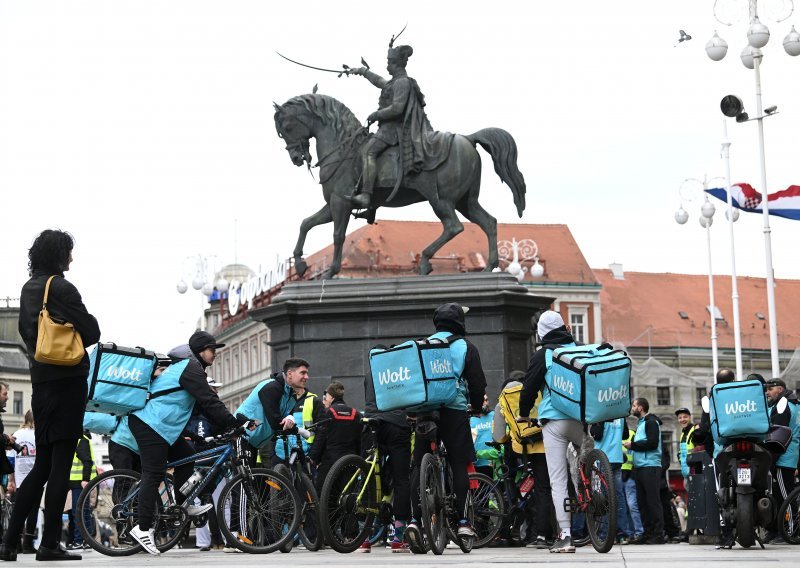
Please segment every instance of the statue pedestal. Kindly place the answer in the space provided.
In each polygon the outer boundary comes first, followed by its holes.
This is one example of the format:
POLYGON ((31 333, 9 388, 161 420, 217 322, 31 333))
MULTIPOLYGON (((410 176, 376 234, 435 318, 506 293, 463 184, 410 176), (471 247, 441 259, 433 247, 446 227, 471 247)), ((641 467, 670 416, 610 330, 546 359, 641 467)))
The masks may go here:
POLYGON ((505 273, 467 273, 454 275, 376 279, 337 279, 325 281, 307 281, 287 284, 270 305, 250 311, 252 319, 264 322, 271 330, 271 367, 278 371, 289 356, 303 357, 311 363, 309 389, 320 396, 331 379, 344 383, 347 403, 363 410, 364 402, 364 380, 369 374, 369 350, 377 344, 392 345, 414 338, 426 337, 435 331, 432 321, 434 309, 445 302, 456 302, 470 308, 466 316, 467 338, 478 347, 488 384, 487 392, 494 405, 504 379, 513 370, 526 370, 531 352, 531 318, 536 312, 549 308, 554 299, 531 295, 513 276, 505 273))

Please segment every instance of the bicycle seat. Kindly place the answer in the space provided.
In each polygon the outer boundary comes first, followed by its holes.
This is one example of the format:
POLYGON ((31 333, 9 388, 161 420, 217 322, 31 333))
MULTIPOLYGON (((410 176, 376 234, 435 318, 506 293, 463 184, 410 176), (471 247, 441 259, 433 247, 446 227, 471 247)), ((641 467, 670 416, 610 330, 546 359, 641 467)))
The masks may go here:
POLYGON ((425 439, 436 440, 438 427, 436 422, 431 419, 418 419, 416 425, 416 431, 417 435, 425 439))

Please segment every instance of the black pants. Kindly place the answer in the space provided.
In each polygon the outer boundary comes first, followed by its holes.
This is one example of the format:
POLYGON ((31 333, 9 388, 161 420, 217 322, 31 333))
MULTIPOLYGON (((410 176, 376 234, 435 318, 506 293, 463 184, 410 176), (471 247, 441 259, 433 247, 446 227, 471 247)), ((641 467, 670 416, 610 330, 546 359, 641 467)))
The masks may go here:
POLYGON ((679 523, 673 513, 672 496, 672 490, 668 487, 661 487, 659 493, 661 504, 664 523, 664 529, 667 537, 671 538, 679 536, 681 532, 679 523))
POLYGON ((46 483, 47 489, 45 494, 44 525, 41 546, 50 549, 55 549, 59 543, 62 529, 62 515, 67 494, 71 467, 78 440, 60 440, 47 444, 37 442, 37 453, 34 465, 18 490, 16 501, 9 522, 8 529, 3 536, 3 544, 10 546, 16 546, 27 518, 32 509, 38 509, 46 483))
MULTIPOLYGON (((466 518, 466 506, 469 487, 469 481, 467 467, 474 457, 474 450, 468 416, 465 411, 443 408, 439 410, 440 417, 437 428, 439 439, 444 442, 447 452, 447 459, 453 480, 452 490, 456 497, 456 509, 459 519, 466 518)), ((422 440, 418 437, 415 444, 413 455, 413 469, 411 475, 412 512, 414 518, 419 519, 421 515, 421 508, 419 499, 420 471, 421 462, 424 455, 431 452, 430 443, 422 440)))
POLYGON ((534 476, 534 492, 533 499, 536 509, 536 517, 535 526, 538 536, 543 536, 548 540, 554 537, 553 524, 553 520, 555 517, 555 512, 551 492, 550 480, 547 466, 546 455, 543 453, 536 453, 527 455, 532 464, 534 476))
POLYGON ((113 469, 126 469, 141 472, 141 461, 139 455, 128 448, 109 440, 108 449, 109 460, 112 465, 113 469))
MULTIPOLYGON (((171 447, 162 437, 135 415, 130 415, 129 420, 129 427, 138 444, 141 458, 142 474, 139 497, 139 528, 146 531, 152 527, 159 484, 163 481, 167 462, 187 457, 195 453, 191 444, 180 436, 171 447)), ((181 503, 184 499, 179 489, 188 479, 192 475, 194 463, 189 463, 174 469, 173 475, 176 499, 181 503)))
POLYGON ((638 504, 644 527, 644 535, 649 538, 662 538, 664 533, 664 520, 659 491, 661 467, 634 467, 633 471, 636 487, 638 504))
POLYGON ((783 502, 794 489, 796 485, 794 473, 796 468, 787 468, 774 466, 772 474, 777 488, 777 492, 780 496, 780 497, 783 502))
POLYGON ((411 432, 409 427, 404 428, 392 423, 382 422, 377 431, 377 441, 381 455, 388 457, 388 469, 392 479, 393 495, 393 511, 395 520, 406 522, 411 518, 411 481, 410 477, 411 461, 411 432))

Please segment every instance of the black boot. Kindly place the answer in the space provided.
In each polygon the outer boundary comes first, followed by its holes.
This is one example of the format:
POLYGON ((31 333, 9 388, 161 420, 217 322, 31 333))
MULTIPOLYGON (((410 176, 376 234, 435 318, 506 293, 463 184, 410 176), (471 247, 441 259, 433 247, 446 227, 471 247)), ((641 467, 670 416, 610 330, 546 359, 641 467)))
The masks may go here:
POLYGON ((363 191, 360 193, 352 196, 351 201, 354 208, 364 209, 368 209, 371 203, 371 192, 363 191))
POLYGON ((0 544, 0 560, 5 561, 17 561, 17 551, 16 546, 9 545, 2 543, 4 544, 0 544))
POLYGON ((36 550, 34 546, 34 539, 35 535, 25 534, 23 538, 22 546, 21 551, 24 554, 35 554, 36 550))
POLYGON ((50 549, 40 545, 39 549, 36 553, 36 561, 50 561, 73 560, 80 560, 82 559, 81 555, 68 552, 68 551, 60 546, 58 546, 54 549, 50 549))

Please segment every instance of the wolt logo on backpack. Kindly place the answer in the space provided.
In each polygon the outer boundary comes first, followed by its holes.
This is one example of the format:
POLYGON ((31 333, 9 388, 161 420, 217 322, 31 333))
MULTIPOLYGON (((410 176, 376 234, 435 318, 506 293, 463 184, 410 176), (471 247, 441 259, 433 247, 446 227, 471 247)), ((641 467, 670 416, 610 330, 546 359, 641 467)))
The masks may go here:
POLYGON ((107 370, 105 378, 114 378, 133 381, 131 382, 140 382, 142 378, 142 371, 139 369, 127 369, 116 366, 110 366, 107 370))
POLYGON ((405 381, 410 380, 410 369, 407 367, 402 367, 394 371, 388 369, 383 371, 378 372, 378 380, 380 385, 387 385, 390 383, 396 383, 400 381, 405 381))
POLYGON ((725 413, 729 415, 734 414, 742 414, 750 412, 754 412, 757 410, 756 403, 751 400, 746 402, 737 402, 727 403, 724 405, 725 413))
POLYGON ((623 399, 627 399, 629 394, 629 389, 627 385, 621 385, 617 390, 612 387, 598 391, 598 402, 602 402, 617 401, 623 399))
POLYGON ((574 395, 575 385, 560 375, 554 375, 553 380, 553 387, 558 390, 570 395, 574 395))

